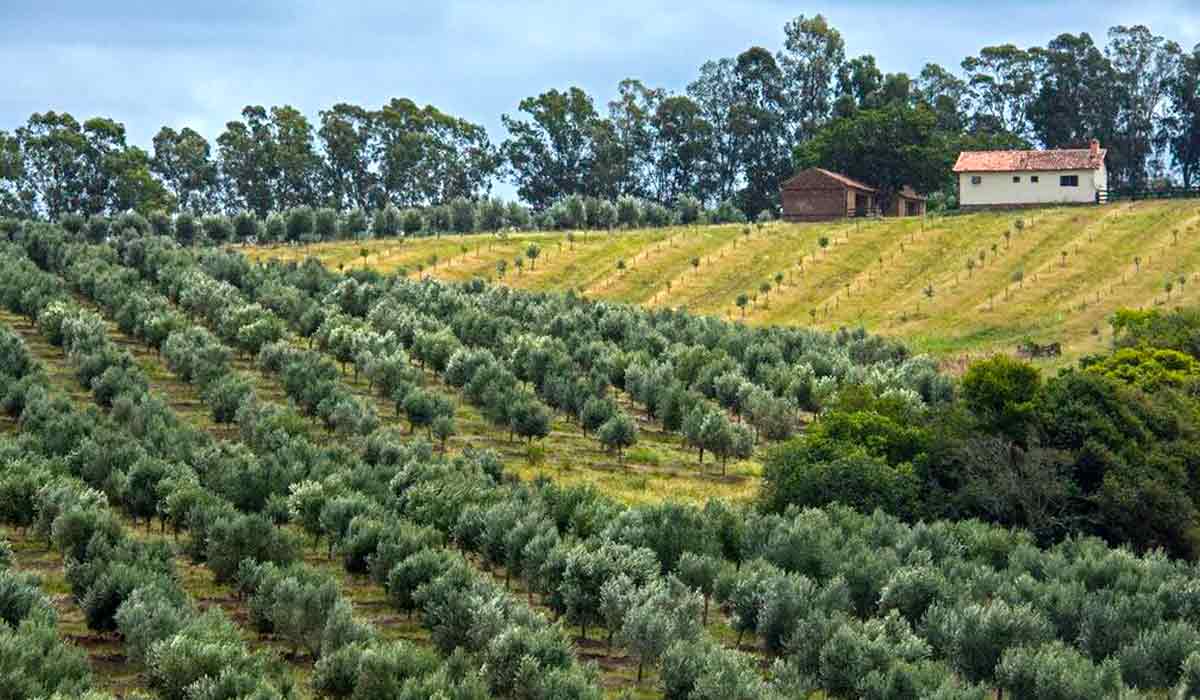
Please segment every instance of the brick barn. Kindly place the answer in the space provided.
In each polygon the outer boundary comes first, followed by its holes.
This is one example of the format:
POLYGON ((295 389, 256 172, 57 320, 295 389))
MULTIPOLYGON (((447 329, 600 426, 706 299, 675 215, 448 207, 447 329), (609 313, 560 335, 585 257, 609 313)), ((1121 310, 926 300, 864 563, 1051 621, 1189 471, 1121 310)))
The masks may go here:
POLYGON ((829 220, 853 216, 865 216, 877 213, 877 191, 868 185, 843 175, 820 168, 810 168, 796 174, 781 185, 783 220, 796 222, 829 220))

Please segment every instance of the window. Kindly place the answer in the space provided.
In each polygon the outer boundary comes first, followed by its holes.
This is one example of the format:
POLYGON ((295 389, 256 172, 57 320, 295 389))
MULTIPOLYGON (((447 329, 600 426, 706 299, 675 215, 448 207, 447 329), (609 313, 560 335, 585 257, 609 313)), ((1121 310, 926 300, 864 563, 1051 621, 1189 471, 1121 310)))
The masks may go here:
POLYGON ((1078 175, 1064 175, 1060 177, 1060 186, 1065 187, 1079 187, 1079 182, 1078 175))
POLYGON ((1030 182, 1035 184, 1040 182, 1039 176, 1034 175, 1030 177, 1030 182))
POLYGON ((971 185, 980 185, 982 182, 982 177, 977 175, 971 177, 971 185))
POLYGON ((1014 183, 1020 183, 1021 181, 1021 177, 1019 176, 1013 176, 1012 181, 1014 183))

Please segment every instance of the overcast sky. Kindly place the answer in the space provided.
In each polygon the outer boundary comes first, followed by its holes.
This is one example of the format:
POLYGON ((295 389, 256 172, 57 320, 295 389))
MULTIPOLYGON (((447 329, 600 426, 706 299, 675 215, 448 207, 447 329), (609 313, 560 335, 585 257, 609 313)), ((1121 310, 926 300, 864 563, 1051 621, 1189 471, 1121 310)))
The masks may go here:
POLYGON ((0 0, 0 66, 5 67, 0 93, 0 129, 12 130, 35 111, 67 110, 80 119, 103 114, 126 124, 131 142, 145 146, 161 125, 191 126, 212 139, 247 104, 293 104, 315 121, 319 110, 341 101, 374 107, 401 95, 486 125, 495 141, 502 139, 499 114, 514 111, 519 99, 556 87, 580 85, 603 106, 623 77, 636 77, 653 86, 682 90, 705 60, 734 55, 753 45, 779 49, 784 22, 797 15, 823 13, 845 38, 848 54, 873 53, 884 71, 916 72, 928 61, 956 68, 963 57, 990 43, 1043 44, 1058 33, 1088 31, 1101 44, 1110 25, 1141 23, 1189 48, 1200 42, 1200 0, 1146 0, 1120 3, 1109 0, 914 0, 813 2, 702 0, 613 0, 509 2, 503 0, 255 2, 251 0, 195 0, 177 5, 168 1, 0 0))

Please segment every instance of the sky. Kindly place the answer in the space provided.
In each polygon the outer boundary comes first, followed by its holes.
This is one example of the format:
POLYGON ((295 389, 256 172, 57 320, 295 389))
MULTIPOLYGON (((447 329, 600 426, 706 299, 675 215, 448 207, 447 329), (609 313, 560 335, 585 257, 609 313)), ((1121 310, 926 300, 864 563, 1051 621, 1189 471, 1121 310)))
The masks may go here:
POLYGON ((602 109, 624 77, 635 77, 654 87, 682 91, 704 61, 737 54, 755 44, 776 51, 783 43, 783 25, 796 15, 822 13, 844 36, 848 56, 873 53, 883 71, 917 73, 927 61, 953 68, 984 45, 1041 45, 1059 33, 1088 31, 1101 44, 1108 26, 1140 23, 1190 49, 1200 42, 1200 0, 1143 0, 1137 3, 1108 0, 915 0, 812 2, 773 0, 611 0, 520 2, 501 0, 443 0, 439 2, 194 0, 178 4, 168 1, 0 0, 0 129, 12 131, 36 111, 66 110, 80 119, 104 115, 126 124, 130 142, 147 148, 160 126, 190 126, 213 140, 245 104, 294 105, 316 122, 320 110, 342 101, 376 108, 394 97, 407 97, 486 126, 496 143, 504 138, 499 115, 515 112, 520 99, 554 88, 583 87, 602 109))

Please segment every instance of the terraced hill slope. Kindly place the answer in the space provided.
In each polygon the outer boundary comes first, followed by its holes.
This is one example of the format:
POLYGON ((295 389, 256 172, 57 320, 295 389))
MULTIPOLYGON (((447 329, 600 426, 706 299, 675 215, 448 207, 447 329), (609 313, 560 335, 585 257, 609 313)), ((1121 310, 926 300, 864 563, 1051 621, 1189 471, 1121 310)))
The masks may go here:
POLYGON ((256 259, 300 259, 312 254, 329 266, 350 269, 361 266, 452 280, 485 277, 517 288, 575 290, 594 298, 657 306, 685 306, 695 312, 720 315, 754 324, 801 324, 831 328, 861 325, 873 332, 904 338, 918 350, 933 353, 951 363, 971 356, 1013 351, 1020 341, 1062 342, 1065 362, 1103 346, 1109 332, 1105 319, 1114 309, 1195 303, 1200 297, 1200 209, 1194 201, 1124 203, 1097 207, 1067 207, 856 223, 735 225, 649 229, 609 233, 565 232, 336 242, 300 247, 259 247, 247 251, 256 259), (530 244, 541 249, 535 261, 524 255, 530 244), (508 268, 501 277, 496 265, 503 260, 508 268))

